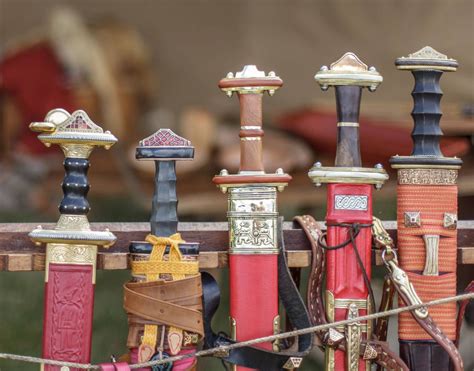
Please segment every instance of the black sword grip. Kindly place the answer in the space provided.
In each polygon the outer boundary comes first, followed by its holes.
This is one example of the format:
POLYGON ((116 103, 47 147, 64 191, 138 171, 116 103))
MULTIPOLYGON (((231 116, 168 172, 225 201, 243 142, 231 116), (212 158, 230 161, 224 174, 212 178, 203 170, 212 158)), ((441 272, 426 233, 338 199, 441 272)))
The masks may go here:
MULTIPOLYGON (((359 133, 359 126, 342 126, 338 125, 337 147, 336 154, 335 165, 342 167, 361 167, 362 165, 360 150, 359 133)), ((362 86, 335 86, 338 123, 358 123, 362 91, 362 86)))
POLYGON ((90 187, 87 176, 87 174, 90 164, 88 159, 66 157, 64 161, 65 174, 62 185, 64 196, 59 206, 59 210, 61 214, 85 215, 89 212, 90 207, 86 197, 90 187))
POLYGON ((440 149, 440 138, 443 134, 440 125, 440 121, 442 114, 440 106, 440 102, 443 94, 440 85, 440 78, 443 72, 438 70, 414 70, 412 73, 415 79, 415 85, 412 94, 414 103, 414 107, 411 114, 414 121, 414 128, 411 134, 414 146, 412 152, 412 156, 430 156, 443 157, 442 153, 440 149))
POLYGON ((152 208, 150 221, 152 234, 165 237, 169 236, 177 232, 178 219, 177 212, 177 207, 178 203, 176 189, 176 177, 175 160, 170 160, 168 161, 155 161, 156 168, 155 177, 155 188, 152 200, 152 208))

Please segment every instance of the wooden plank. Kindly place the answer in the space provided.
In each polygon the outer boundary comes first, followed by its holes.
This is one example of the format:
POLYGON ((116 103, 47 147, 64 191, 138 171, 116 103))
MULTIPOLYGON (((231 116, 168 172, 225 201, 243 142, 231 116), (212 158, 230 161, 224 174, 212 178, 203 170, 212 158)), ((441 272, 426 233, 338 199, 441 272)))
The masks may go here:
MULTIPOLYGON (((35 246, 29 239, 27 234, 38 225, 30 223, 11 223, 7 224, 0 224, 0 271, 39 271, 44 270, 45 260, 44 247, 35 246)), ((204 269, 221 268, 227 266, 228 258, 227 253, 228 237, 227 222, 219 223, 180 223, 178 228, 184 239, 188 241, 196 241, 201 243, 199 257, 200 267, 204 269)), ((103 230, 108 227, 117 237, 117 243, 109 249, 100 249, 97 262, 97 268, 106 270, 129 269, 128 254, 128 247, 131 241, 143 240, 149 230, 149 223, 93 223, 91 227, 95 230, 103 230)), ((297 228, 290 222, 285 222, 284 227, 284 238, 290 267, 308 267, 311 262, 311 255, 309 243, 301 229, 297 228)), ((474 264, 474 221, 460 221, 458 225, 458 264, 474 264)), ((383 223, 392 237, 396 240, 396 222, 388 221, 383 223)), ((375 265, 382 265, 379 251, 373 250, 373 260, 375 265)), ((54 224, 45 224, 43 228, 53 228, 54 224)))

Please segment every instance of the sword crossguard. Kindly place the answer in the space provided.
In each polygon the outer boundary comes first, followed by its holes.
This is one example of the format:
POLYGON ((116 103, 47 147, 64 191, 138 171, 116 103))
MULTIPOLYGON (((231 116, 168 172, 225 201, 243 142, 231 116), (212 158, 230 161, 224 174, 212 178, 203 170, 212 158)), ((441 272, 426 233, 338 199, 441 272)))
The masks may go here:
POLYGON ((231 72, 217 84, 230 98, 234 92, 238 95, 240 103, 240 166, 239 173, 235 175, 229 175, 225 169, 217 176, 212 181, 219 186, 224 193, 228 188, 238 184, 261 183, 275 185, 282 191, 292 177, 284 173, 282 169, 278 169, 275 174, 266 174, 263 165, 263 149, 262 140, 264 133, 262 126, 262 103, 263 93, 267 92, 271 97, 284 83, 274 72, 269 72, 267 76, 264 71, 259 71, 255 65, 245 65, 243 70, 235 74, 231 72))
POLYGON ((440 139, 443 134, 439 124, 442 114, 440 104, 442 93, 440 86, 440 79, 443 72, 455 72, 458 66, 458 62, 438 52, 429 46, 427 46, 414 53, 396 59, 395 64, 399 70, 411 71, 415 80, 415 84, 412 94, 414 105, 411 115, 414 121, 414 128, 412 132, 413 148, 411 156, 393 156, 390 162, 396 167, 413 164, 461 167, 462 161, 456 157, 452 158, 444 157, 440 149, 440 139))
POLYGON ((155 175, 155 188, 152 203, 152 209, 150 222, 152 234, 158 236, 170 236, 177 232, 178 219, 177 212, 176 171, 176 161, 183 160, 192 160, 194 157, 194 148, 189 140, 179 136, 169 129, 159 129, 158 131, 146 138, 140 141, 139 145, 136 149, 136 158, 139 160, 151 160, 155 161, 156 170, 155 175))

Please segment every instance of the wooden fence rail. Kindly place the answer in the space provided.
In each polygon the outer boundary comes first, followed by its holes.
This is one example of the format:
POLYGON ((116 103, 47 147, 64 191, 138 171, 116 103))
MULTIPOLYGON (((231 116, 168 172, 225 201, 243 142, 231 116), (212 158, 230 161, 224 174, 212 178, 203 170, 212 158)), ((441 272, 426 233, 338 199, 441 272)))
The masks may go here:
MULTIPOLYGON (((36 246, 28 239, 28 233, 38 225, 31 223, 0 223, 0 271, 39 271, 44 270, 45 248, 36 246)), ((180 223, 178 229, 185 241, 201 243, 199 259, 200 267, 204 269, 225 267, 227 263, 228 235, 228 226, 226 222, 209 223, 201 222, 197 223, 180 223)), ((149 223, 91 223, 92 230, 103 230, 107 228, 117 236, 117 241, 114 246, 108 249, 99 248, 97 268, 106 270, 123 269, 129 269, 128 248, 131 241, 142 241, 149 231, 149 223)), ((311 259, 310 245, 302 230, 289 221, 283 224, 285 244, 288 256, 289 267, 306 267, 310 265, 311 259)), ((458 264, 474 264, 474 221, 458 221, 458 264)), ((385 227, 396 242, 396 221, 383 222, 385 227)), ((382 265, 379 251, 373 250, 374 265, 382 265)), ((43 224, 43 228, 54 228, 54 224, 43 224)))

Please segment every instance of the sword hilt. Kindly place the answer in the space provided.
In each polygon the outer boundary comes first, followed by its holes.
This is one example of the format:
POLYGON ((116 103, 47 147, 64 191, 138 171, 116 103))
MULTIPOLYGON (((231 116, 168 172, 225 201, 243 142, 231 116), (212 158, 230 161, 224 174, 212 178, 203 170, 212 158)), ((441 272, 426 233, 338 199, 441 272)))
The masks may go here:
POLYGON ((117 138, 108 131, 104 132, 102 128, 94 123, 83 110, 76 111, 71 114, 62 109, 54 109, 47 114, 44 122, 34 122, 30 124, 30 129, 40 133, 37 138, 49 147, 53 144, 59 145, 65 156, 64 164, 65 170, 65 175, 62 186, 64 196, 59 206, 61 216, 54 230, 45 230, 38 228, 30 232, 30 237, 37 243, 78 243, 92 245, 100 245, 109 246, 117 239, 110 231, 101 232, 91 231, 86 215, 90 209, 89 204, 86 197, 90 187, 88 182, 87 173, 89 166, 89 156, 95 147, 104 147, 108 149, 117 142, 117 138))
POLYGON ((396 164, 411 163, 441 165, 460 165, 462 161, 456 158, 448 158, 444 157, 440 149, 440 139, 443 134, 440 125, 440 121, 442 114, 440 106, 440 102, 442 97, 442 91, 440 87, 440 79, 443 72, 453 72, 457 70, 458 64, 456 60, 449 58, 430 47, 426 46, 418 51, 407 56, 396 59, 395 64, 398 69, 411 71, 415 80, 415 84, 412 94, 414 103, 414 107, 411 113, 414 121, 414 128, 411 135, 413 142, 413 150, 411 156, 396 156, 392 158, 391 163, 396 164))
POLYGON ((320 84, 322 90, 326 90, 331 86, 335 86, 338 123, 338 138, 335 165, 342 167, 362 167, 360 152, 359 135, 359 115, 361 96, 363 87, 367 87, 370 91, 375 91, 377 87, 382 81, 382 77, 373 66, 369 68, 354 53, 348 52, 335 62, 331 64, 329 68, 324 65, 315 76, 316 81, 320 84))
POLYGON ((169 129, 161 129, 152 135, 142 140, 136 150, 136 158, 139 160, 153 160, 156 166, 155 179, 155 187, 152 202, 152 208, 150 222, 152 234, 158 236, 170 236, 177 232, 178 219, 177 212, 176 172, 175 167, 177 160, 191 160, 194 156, 194 148, 189 141, 177 135, 169 129))
POLYGON ((263 162, 263 147, 262 140, 264 133, 262 126, 262 100, 264 92, 268 92, 270 96, 283 85, 283 81, 272 71, 266 75, 264 71, 259 71, 255 65, 245 65, 242 71, 235 73, 229 72, 225 78, 219 81, 219 88, 231 97, 234 92, 238 94, 240 105, 240 167, 237 175, 229 175, 226 169, 222 170, 219 176, 214 177, 213 181, 225 192, 229 186, 238 184, 263 183, 276 185, 281 192, 292 177, 284 173, 282 169, 277 169, 276 174, 265 174, 263 162))
POLYGON ((89 157, 93 149, 97 146, 102 146, 108 149, 118 140, 109 132, 105 132, 90 119, 85 112, 80 110, 75 112, 71 115, 66 111, 61 109, 56 109, 49 112, 43 122, 34 122, 30 124, 30 129, 41 133, 38 137, 48 148, 52 144, 58 144, 64 152, 65 158, 64 164, 65 170, 65 175, 62 185, 64 196, 59 206, 60 214, 85 215, 90 211, 89 204, 86 197, 90 187, 88 182, 87 173, 89 166, 89 157))
POLYGON ((262 127, 262 102, 263 94, 266 90, 271 97, 276 90, 283 85, 283 81, 272 72, 267 75, 263 71, 259 71, 255 65, 246 65, 241 72, 237 72, 234 77, 233 73, 228 73, 226 78, 220 80, 219 86, 230 98, 235 91, 238 95, 240 104, 240 130, 241 150, 240 173, 248 171, 255 171, 264 172, 262 153, 262 138, 264 134, 262 127))

